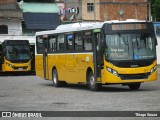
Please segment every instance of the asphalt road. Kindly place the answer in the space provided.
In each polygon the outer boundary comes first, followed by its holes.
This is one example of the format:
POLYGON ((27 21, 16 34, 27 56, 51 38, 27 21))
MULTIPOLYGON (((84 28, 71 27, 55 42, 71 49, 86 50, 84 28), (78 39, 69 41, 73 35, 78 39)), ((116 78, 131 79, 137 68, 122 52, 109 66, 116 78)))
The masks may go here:
POLYGON ((104 86, 102 90, 98 92, 91 92, 86 86, 80 85, 68 85, 67 87, 55 88, 52 85, 52 81, 43 80, 35 76, 0 76, 0 111, 160 111, 160 74, 157 81, 147 83, 143 83, 138 91, 132 91, 126 86, 116 85, 108 86, 104 86))

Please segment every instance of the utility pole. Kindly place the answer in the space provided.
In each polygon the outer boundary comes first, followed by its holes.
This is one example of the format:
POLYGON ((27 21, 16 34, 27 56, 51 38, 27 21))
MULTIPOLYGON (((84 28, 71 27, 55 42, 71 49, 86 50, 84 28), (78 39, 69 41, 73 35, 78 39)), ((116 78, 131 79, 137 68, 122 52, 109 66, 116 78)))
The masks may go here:
POLYGON ((94 20, 96 23, 96 0, 94 0, 94 20))
POLYGON ((149 16, 149 21, 152 21, 151 16, 151 2, 150 0, 148 4, 149 4, 148 8, 149 6, 149 15, 148 18, 149 16))

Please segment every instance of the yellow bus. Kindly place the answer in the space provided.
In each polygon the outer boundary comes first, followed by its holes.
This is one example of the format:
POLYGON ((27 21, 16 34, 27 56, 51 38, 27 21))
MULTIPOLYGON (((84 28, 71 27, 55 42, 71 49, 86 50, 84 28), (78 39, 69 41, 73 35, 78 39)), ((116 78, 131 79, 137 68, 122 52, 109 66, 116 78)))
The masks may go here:
POLYGON ((5 73, 21 73, 19 72, 26 73, 30 73, 28 72, 34 73, 35 71, 35 63, 34 52, 35 44, 33 43, 29 43, 29 41, 27 40, 2 40, 0 44, 0 72, 5 73))
POLYGON ((104 85, 109 85, 118 84, 127 85, 130 89, 135 90, 139 89, 140 85, 144 82, 155 81, 157 78, 157 67, 156 48, 157 42, 154 31, 153 24, 149 22, 134 20, 127 20, 125 21, 111 21, 91 23, 77 23, 59 26, 56 30, 37 32, 36 35, 35 62, 36 60, 36 75, 46 80, 52 80, 55 87, 59 87, 65 83, 70 84, 78 84, 80 83, 88 85, 89 89, 93 91, 97 91, 104 85))

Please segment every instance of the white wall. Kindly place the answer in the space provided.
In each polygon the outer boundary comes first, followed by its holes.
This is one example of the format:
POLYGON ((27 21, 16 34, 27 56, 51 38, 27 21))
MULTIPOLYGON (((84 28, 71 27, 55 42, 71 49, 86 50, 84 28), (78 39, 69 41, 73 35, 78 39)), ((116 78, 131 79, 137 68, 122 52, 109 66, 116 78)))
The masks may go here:
POLYGON ((157 36, 158 45, 157 46, 157 60, 158 58, 157 62, 160 66, 160 36, 157 36))
POLYGON ((30 43, 35 43, 36 39, 35 36, 26 36, 17 35, 13 36, 0 36, 0 44, 5 40, 29 40, 30 43))
MULTIPOLYGON (((19 19, 14 19, 8 20, 4 19, 0 19, 0 25, 7 25, 8 27, 8 35, 22 35, 22 29, 21 20, 19 19)), ((0 36, 2 36, 1 34, 0 36)))
POLYGON ((0 19, 0 25, 7 25, 8 27, 8 34, 0 34, 0 44, 5 40, 29 40, 31 44, 32 43, 35 43, 35 36, 22 36, 22 29, 21 20, 19 19, 13 19, 9 20, 5 19, 0 19))

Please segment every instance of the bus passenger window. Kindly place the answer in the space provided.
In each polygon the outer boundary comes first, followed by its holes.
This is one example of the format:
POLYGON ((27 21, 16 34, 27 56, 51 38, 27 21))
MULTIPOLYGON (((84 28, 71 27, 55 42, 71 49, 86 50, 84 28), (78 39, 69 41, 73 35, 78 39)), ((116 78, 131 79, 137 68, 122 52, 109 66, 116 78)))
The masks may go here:
POLYGON ((55 36, 51 36, 49 40, 49 52, 55 52, 56 50, 56 37, 55 36))
POLYGON ((84 48, 87 52, 88 51, 92 50, 92 43, 91 38, 84 38, 84 48))
POLYGON ((73 35, 71 34, 67 35, 66 34, 67 46, 67 50, 72 50, 73 48, 73 35))
POLYGON ((42 54, 43 53, 42 49, 43 51, 43 39, 40 38, 42 37, 37 37, 37 52, 38 54, 42 54))
POLYGON ((79 51, 83 50, 83 46, 82 41, 81 34, 75 34, 75 51, 79 51))
POLYGON ((60 35, 58 35, 57 46, 57 51, 61 51, 65 50, 64 37, 64 35, 62 34, 60 35))

